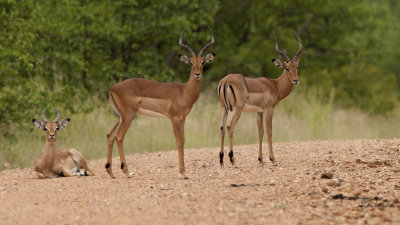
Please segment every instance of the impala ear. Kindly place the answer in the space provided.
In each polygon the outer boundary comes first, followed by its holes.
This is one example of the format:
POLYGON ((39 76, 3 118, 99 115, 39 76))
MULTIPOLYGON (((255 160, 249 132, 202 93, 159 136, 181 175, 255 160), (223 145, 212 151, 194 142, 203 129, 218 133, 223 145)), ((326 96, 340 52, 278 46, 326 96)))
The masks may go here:
POLYGON ((209 55, 208 53, 204 59, 204 62, 207 63, 212 61, 213 59, 214 61, 215 53, 209 53, 209 55))
POLYGON ((179 57, 180 61, 185 63, 188 64, 190 63, 190 59, 185 55, 179 55, 179 57))
POLYGON ((32 121, 36 127, 42 129, 42 130, 46 130, 45 127, 45 123, 40 120, 34 119, 32 121))
POLYGON ((279 59, 272 59, 272 61, 274 64, 276 66, 280 68, 282 68, 286 69, 286 65, 279 59))
POLYGON ((55 129, 59 130, 66 127, 68 124, 70 120, 71 119, 67 118, 65 119, 64 119, 60 122, 57 124, 57 128, 55 129))

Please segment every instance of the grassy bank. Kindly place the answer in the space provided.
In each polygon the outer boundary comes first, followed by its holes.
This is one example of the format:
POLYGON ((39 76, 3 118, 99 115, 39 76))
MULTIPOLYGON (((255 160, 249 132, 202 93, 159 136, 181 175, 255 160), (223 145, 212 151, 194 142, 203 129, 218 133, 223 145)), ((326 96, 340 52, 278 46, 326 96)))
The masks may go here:
MULTIPOLYGON (((356 110, 350 110, 334 109, 331 99, 322 99, 317 91, 309 90, 306 94, 295 91, 276 107, 273 122, 273 142, 280 142, 306 140, 329 139, 387 138, 399 137, 400 117, 399 109, 387 116, 372 116, 356 110)), ((70 117, 71 121, 68 127, 58 133, 58 147, 75 147, 84 154, 86 158, 91 159, 106 157, 106 135, 117 120, 106 102, 103 106, 87 114, 83 113, 71 115, 61 115, 62 118, 70 117)), ((186 121, 185 133, 186 137, 185 148, 220 146, 220 131, 221 115, 215 91, 209 91, 202 94, 186 121)), ((125 138, 125 150, 127 154, 165 150, 176 149, 175 141, 172 131, 170 120, 153 118, 139 115, 133 122, 125 138)), ((18 140, 15 144, 3 139, 0 144, 0 169, 11 167, 32 167, 35 158, 42 149, 45 142, 45 132, 36 128, 30 131, 20 130, 17 134, 18 140)), ((258 136, 255 113, 245 113, 241 117, 235 130, 234 137, 234 144, 243 144, 258 143, 258 136)), ((119 155, 115 144, 113 155, 119 155)), ((263 142, 267 142, 266 135, 263 142)))

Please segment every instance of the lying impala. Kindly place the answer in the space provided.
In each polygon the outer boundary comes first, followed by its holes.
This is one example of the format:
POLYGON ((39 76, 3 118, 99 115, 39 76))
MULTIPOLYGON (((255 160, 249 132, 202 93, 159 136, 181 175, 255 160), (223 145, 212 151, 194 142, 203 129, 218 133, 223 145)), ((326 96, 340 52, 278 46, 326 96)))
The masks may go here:
POLYGON ((111 165, 113 144, 115 139, 117 141, 121 164, 121 169, 129 178, 133 175, 128 171, 123 149, 123 141, 126 133, 132 121, 137 113, 160 118, 167 118, 171 120, 173 131, 178 149, 179 167, 179 171, 182 177, 186 179, 188 178, 185 171, 184 162, 184 131, 185 119, 190 112, 193 105, 197 100, 199 96, 201 87, 202 72, 204 63, 208 63, 214 59, 214 54, 207 54, 204 58, 202 55, 207 48, 214 44, 214 38, 210 27, 211 42, 205 45, 196 57, 194 53, 189 46, 185 45, 182 40, 184 34, 184 30, 180 36, 179 45, 190 53, 190 58, 185 55, 180 55, 180 61, 191 65, 191 71, 188 83, 163 83, 146 79, 134 78, 125 80, 112 86, 109 92, 109 99, 111 107, 118 117, 118 120, 107 136, 108 142, 108 147, 107 162, 105 167, 110 176, 114 178, 111 165))
POLYGON ((35 126, 45 131, 46 131, 46 144, 44 149, 35 160, 35 168, 37 175, 39 179, 50 178, 54 178, 62 176, 68 177, 73 176, 85 176, 90 175, 94 176, 94 174, 89 168, 85 159, 81 153, 75 149, 64 149, 56 148, 57 131, 61 129, 66 127, 70 120, 70 118, 64 119, 58 124, 59 118, 59 112, 57 110, 57 118, 52 122, 48 121, 45 117, 46 110, 45 109, 42 115, 43 121, 35 119, 32 120, 35 126))
POLYGON ((278 34, 275 45, 275 51, 282 57, 284 61, 277 59, 272 60, 277 67, 285 69, 278 79, 269 79, 264 77, 252 78, 245 77, 240 74, 230 74, 224 77, 218 84, 218 91, 221 108, 222 119, 221 130, 220 166, 223 167, 224 147, 225 126, 229 110, 234 112, 230 125, 227 126, 229 138, 230 150, 229 155, 231 163, 235 168, 235 162, 233 154, 233 146, 232 139, 235 126, 239 119, 242 112, 257 112, 257 122, 259 134, 259 154, 258 159, 261 166, 263 165, 262 146, 262 140, 264 132, 263 127, 263 114, 265 113, 269 147, 269 158, 275 166, 277 165, 273 154, 272 141, 272 120, 274 107, 283 99, 289 95, 295 85, 299 83, 298 75, 300 55, 303 49, 301 44, 296 35, 294 34, 298 44, 299 48, 292 61, 287 55, 286 52, 279 50, 278 46, 279 34, 278 34))

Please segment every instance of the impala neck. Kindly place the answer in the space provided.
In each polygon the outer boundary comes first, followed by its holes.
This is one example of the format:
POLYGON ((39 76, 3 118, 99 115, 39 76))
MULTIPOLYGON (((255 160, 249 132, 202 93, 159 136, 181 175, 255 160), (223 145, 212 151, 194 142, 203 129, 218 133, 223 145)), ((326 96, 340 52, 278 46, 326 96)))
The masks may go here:
POLYGON ((45 159, 45 164, 47 164, 48 165, 53 163, 55 155, 56 143, 54 142, 48 142, 46 139, 46 143, 44 151, 45 159))
POLYGON ((188 81, 185 85, 185 98, 186 96, 189 100, 190 98, 190 103, 193 104, 196 102, 200 94, 201 86, 201 77, 200 79, 196 79, 194 76, 194 72, 192 70, 190 77, 188 81))
POLYGON ((275 80, 277 84, 279 92, 279 100, 281 100, 285 98, 289 95, 292 90, 294 86, 293 82, 290 79, 289 72, 285 70, 284 70, 280 77, 276 79, 275 80))

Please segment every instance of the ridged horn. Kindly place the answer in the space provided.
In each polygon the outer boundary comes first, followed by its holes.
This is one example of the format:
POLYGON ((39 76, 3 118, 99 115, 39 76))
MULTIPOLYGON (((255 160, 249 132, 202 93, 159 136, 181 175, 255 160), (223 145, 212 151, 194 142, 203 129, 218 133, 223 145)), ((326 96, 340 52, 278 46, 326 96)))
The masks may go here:
POLYGON ((296 35, 296 34, 293 33, 294 37, 295 37, 299 47, 299 49, 296 53, 293 59, 293 61, 297 61, 299 57, 302 52, 303 48, 302 45, 296 35))
POLYGON ((209 25, 208 27, 211 35, 211 42, 210 42, 207 44, 200 50, 199 55, 199 56, 203 56, 202 55, 207 48, 214 44, 215 40, 214 42, 214 37, 211 29, 209 25))
POLYGON ((185 31, 184 29, 180 37, 179 44, 182 48, 186 49, 191 55, 191 56, 195 56, 194 52, 192 50, 189 46, 184 44, 182 38, 183 40, 183 36, 185 31))
POLYGON ((45 114, 47 110, 46 108, 42 114, 42 118, 44 123, 47 123, 49 121, 45 118, 45 114))
POLYGON ((285 51, 283 51, 279 50, 278 46, 279 36, 280 38, 280 33, 278 33, 278 35, 276 39, 275 47, 275 51, 280 55, 281 55, 284 60, 286 60, 286 62, 290 61, 290 59, 287 55, 285 51))
POLYGON ((53 121, 57 123, 58 122, 60 118, 59 112, 55 107, 55 109, 57 113, 57 118, 53 121))

